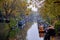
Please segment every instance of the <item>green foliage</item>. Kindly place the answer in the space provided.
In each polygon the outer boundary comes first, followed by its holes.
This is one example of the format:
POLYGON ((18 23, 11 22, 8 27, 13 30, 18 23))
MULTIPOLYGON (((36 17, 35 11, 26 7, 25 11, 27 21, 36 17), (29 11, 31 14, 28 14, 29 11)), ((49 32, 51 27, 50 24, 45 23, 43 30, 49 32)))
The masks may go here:
POLYGON ((14 30, 9 30, 14 26, 16 26, 17 22, 18 21, 14 18, 15 16, 18 20, 22 20, 24 18, 20 17, 21 12, 25 13, 26 11, 24 10, 28 9, 26 7, 26 0, 25 1, 17 0, 11 1, 13 0, 0 0, 0 10, 1 10, 3 15, 7 17, 9 17, 5 15, 8 14, 10 14, 9 18, 10 22, 11 23, 4 23, 1 25, 0 23, 0 29, 1 27, 3 28, 1 29, 0 30, 0 33, 2 30, 2 35, 6 38, 7 35, 10 34, 9 36, 11 37, 15 37, 17 32, 18 32, 19 29, 17 28, 14 30), (8 32, 11 31, 10 33, 8 32), (3 4, 4 4, 4 5, 3 6, 3 4), (5 7, 5 8, 4 9, 4 7, 5 7), (12 16, 13 16, 13 17, 12 18, 12 16))
POLYGON ((40 11, 44 19, 46 20, 51 19, 49 20, 51 23, 52 20, 57 19, 58 22, 58 20, 57 16, 60 15, 60 4, 56 3, 53 3, 59 0, 46 0, 44 3, 43 7, 40 8, 40 11))
POLYGON ((0 0, 1 3, 2 0, 0 0))
POLYGON ((14 18, 10 18, 10 27, 15 26, 17 22, 16 21, 14 18))
POLYGON ((56 25, 60 25, 60 21, 59 20, 56 24, 56 25))
POLYGON ((16 35, 16 30, 12 30, 10 33, 10 37, 15 37, 16 35))
POLYGON ((55 24, 55 29, 57 34, 58 32, 58 28, 60 28, 60 21, 59 21, 55 24))
POLYGON ((7 37, 9 30, 9 25, 5 23, 0 23, 0 35, 2 39, 5 39, 7 37))
POLYGON ((12 38, 16 37, 16 36, 19 31, 19 29, 17 27, 13 30, 11 30, 9 37, 12 38))

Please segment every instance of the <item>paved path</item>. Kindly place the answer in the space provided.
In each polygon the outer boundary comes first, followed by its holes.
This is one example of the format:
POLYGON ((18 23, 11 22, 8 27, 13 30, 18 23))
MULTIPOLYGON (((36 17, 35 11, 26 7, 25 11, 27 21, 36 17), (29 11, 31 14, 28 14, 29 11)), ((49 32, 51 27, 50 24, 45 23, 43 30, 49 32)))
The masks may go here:
POLYGON ((43 37, 40 38, 39 36, 38 27, 37 23, 34 23, 28 31, 27 34, 27 40, 43 40, 43 37))
POLYGON ((60 40, 60 36, 56 36, 55 39, 56 40, 60 40))

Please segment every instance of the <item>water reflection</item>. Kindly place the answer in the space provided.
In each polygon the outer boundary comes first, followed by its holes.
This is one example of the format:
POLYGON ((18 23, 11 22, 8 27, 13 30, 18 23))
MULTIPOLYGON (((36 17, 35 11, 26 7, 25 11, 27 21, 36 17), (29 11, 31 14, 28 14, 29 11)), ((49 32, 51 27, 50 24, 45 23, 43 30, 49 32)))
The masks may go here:
POLYGON ((34 23, 31 27, 27 32, 27 36, 26 39, 29 40, 42 40, 44 39, 39 37, 38 26, 36 22, 34 22, 34 23))

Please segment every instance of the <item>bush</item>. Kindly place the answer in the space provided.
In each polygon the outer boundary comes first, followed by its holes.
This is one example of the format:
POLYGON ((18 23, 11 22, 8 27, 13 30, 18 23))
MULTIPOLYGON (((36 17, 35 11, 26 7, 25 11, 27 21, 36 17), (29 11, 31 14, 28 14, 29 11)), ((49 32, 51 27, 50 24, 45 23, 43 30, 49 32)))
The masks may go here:
POLYGON ((60 33, 60 21, 58 21, 55 26, 56 33, 57 35, 59 31, 60 33))

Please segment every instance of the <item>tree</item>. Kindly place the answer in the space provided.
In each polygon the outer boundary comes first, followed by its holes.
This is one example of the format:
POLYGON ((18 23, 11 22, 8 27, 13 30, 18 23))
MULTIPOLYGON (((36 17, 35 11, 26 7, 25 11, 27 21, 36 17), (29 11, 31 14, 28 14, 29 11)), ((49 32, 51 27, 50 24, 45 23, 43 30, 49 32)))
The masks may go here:
POLYGON ((22 14, 20 13, 25 13, 26 8, 27 10, 27 6, 26 3, 27 5, 26 1, 16 0, 4 0, 4 1, 0 3, 3 5, 0 5, 2 7, 0 7, 5 17, 6 16, 11 16, 9 17, 13 16, 16 16, 22 14))
MULTIPOLYGON (((20 15, 20 14, 24 14, 25 16, 25 12, 27 11, 25 11, 27 8, 26 3, 27 5, 26 1, 18 0, 2 0, 1 2, 0 0, 1 5, 0 3, 0 9, 2 13, 2 14, 4 17, 5 18, 10 20, 10 23, 3 27, 7 28, 6 27, 10 28, 7 30, 9 31, 7 35, 8 35, 7 38, 9 38, 9 34, 10 35, 9 33, 11 32, 11 27, 17 25, 16 24, 16 22, 15 17, 20 18, 21 18, 20 15), (13 21, 12 22, 12 20, 13 20, 13 21), (10 26, 7 26, 8 25, 10 26), (12 25, 13 26, 11 26, 11 25, 12 25)), ((3 30, 5 28, 1 29, 3 30)), ((4 31, 5 33, 7 32, 5 31, 4 31)), ((3 22, 3 24, 4 24, 4 23, 3 22)), ((5 22, 5 24, 6 24, 6 23, 5 22)), ((2 26, 1 25, 1 27, 2 27, 2 26)))
POLYGON ((44 19, 48 20, 52 25, 54 24, 54 26, 57 21, 58 21, 58 15, 60 15, 60 11, 59 10, 60 10, 60 6, 59 5, 60 5, 60 3, 53 3, 60 0, 47 0, 44 3, 43 7, 40 8, 40 11, 44 19), (52 23, 52 21, 54 22, 52 23), (48 19, 49 19, 49 20, 48 19), (54 20, 54 21, 53 20, 54 20))

